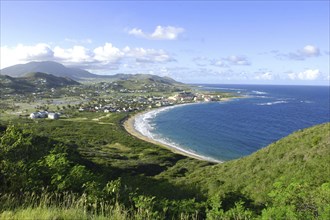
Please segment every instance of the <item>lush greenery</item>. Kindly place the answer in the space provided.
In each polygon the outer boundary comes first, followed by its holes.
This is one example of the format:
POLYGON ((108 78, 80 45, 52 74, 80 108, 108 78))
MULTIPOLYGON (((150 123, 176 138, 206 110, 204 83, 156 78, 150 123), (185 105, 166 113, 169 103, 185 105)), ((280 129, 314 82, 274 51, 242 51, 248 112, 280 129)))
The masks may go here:
POLYGON ((17 119, 10 122, 1 121, 0 131, 0 219, 22 219, 26 218, 51 219, 213 219, 330 219, 330 181, 329 177, 330 151, 330 124, 325 124, 297 132, 247 157, 221 164, 214 164, 174 154, 167 150, 149 143, 144 142, 128 134, 121 125, 123 120, 127 117, 127 113, 74 113, 70 118, 58 120, 39 120, 17 119))
POLYGON ((57 88, 72 85, 79 85, 79 83, 75 81, 68 78, 60 77, 52 76, 54 75, 38 72, 32 72, 27 74, 23 77, 17 78, 12 78, 14 77, 0 75, 0 85, 2 89, 0 96, 7 94, 23 94, 35 92, 41 92, 49 90, 53 88, 57 88))

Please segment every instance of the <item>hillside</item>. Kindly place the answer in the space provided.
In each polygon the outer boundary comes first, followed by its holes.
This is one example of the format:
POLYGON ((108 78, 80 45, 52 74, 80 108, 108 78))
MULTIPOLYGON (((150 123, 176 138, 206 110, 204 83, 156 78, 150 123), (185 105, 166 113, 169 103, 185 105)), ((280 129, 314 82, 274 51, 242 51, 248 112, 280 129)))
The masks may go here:
POLYGON ((147 143, 127 134, 120 124, 127 114, 76 113, 74 118, 58 120, 45 120, 35 123, 30 120, 18 120, 4 133, 4 127, 0 127, 3 132, 0 136, 0 157, 4 162, 0 163, 2 191, 4 196, 0 196, 3 205, 0 209, 3 218, 9 217, 8 213, 24 213, 32 218, 30 213, 45 213, 57 218, 64 212, 71 211, 91 219, 104 216, 110 218, 116 213, 119 219, 238 219, 328 219, 330 207, 329 152, 330 137, 329 133, 330 123, 320 125, 296 132, 247 157, 221 164, 214 164, 174 154, 163 148, 147 143), (25 197, 16 198, 13 193, 8 198, 7 193, 23 192, 25 197), (61 196, 59 200, 47 200, 54 196, 61 196), (40 193, 40 189, 45 187, 51 190, 40 193), (67 191, 72 191, 79 194, 68 194, 67 191), (81 203, 87 198, 90 203, 81 203), (45 207, 38 210, 32 207, 45 207), (17 201, 14 206, 12 201, 17 201), (100 211, 97 207, 103 207, 100 211), (29 198, 32 193, 33 199, 29 198), (86 213, 86 209, 91 211, 86 213))
POLYGON ((25 75, 22 79, 32 83, 33 85, 38 86, 43 86, 47 88, 53 88, 66 86, 73 85, 77 85, 81 84, 69 78, 65 77, 58 77, 51 74, 44 73, 40 72, 33 72, 25 75))
POLYGON ((133 82, 132 83, 136 82, 137 81, 154 82, 171 85, 183 85, 183 83, 178 82, 171 78, 167 77, 161 77, 156 75, 146 74, 114 74, 116 75, 106 76, 113 81, 124 81, 128 80, 133 82))
POLYGON ((0 85, 2 89, 2 94, 16 94, 14 93, 20 94, 34 92, 46 89, 56 88, 68 86, 73 85, 79 85, 79 83, 75 81, 68 78, 60 77, 53 76, 53 75, 40 72, 33 72, 25 75, 25 76, 16 78, 5 75, 0 75, 0 85))
POLYGON ((116 85, 116 86, 127 90, 134 91, 150 91, 165 92, 163 93, 169 92, 178 91, 182 89, 188 89, 188 86, 187 86, 172 79, 167 77, 160 77, 155 75, 143 74, 139 74, 133 75, 129 74, 124 76, 122 75, 114 75, 113 78, 116 85))
POLYGON ((34 85, 27 81, 21 78, 15 78, 5 75, 0 75, 0 79, 1 95, 4 94, 12 94, 17 93, 19 94, 29 92, 34 92, 35 90, 35 89, 34 85))
POLYGON ((41 72, 51 74, 58 77, 65 77, 70 78, 76 80, 80 80, 86 78, 94 78, 98 76, 96 75, 84 70, 76 68, 69 68, 59 63, 50 61, 44 61, 42 62, 31 62, 24 64, 19 64, 5 68, 0 70, 1 75, 7 75, 13 77, 22 77, 31 72, 41 72))
MULTIPOLYGON (((323 184, 330 183, 330 123, 327 123, 298 131, 246 157, 216 165, 199 168, 191 168, 187 171, 185 176, 176 181, 176 183, 190 183, 201 186, 202 189, 210 195, 223 194, 230 192, 239 192, 258 203, 263 204, 269 201, 269 193, 274 189, 274 185, 283 183, 283 187, 287 187, 293 183, 302 184, 306 186, 311 193, 323 184)), ((173 167, 168 172, 173 176, 178 169, 182 169, 182 165, 176 164, 179 168, 173 167)), ((164 172, 161 176, 167 176, 164 172)))

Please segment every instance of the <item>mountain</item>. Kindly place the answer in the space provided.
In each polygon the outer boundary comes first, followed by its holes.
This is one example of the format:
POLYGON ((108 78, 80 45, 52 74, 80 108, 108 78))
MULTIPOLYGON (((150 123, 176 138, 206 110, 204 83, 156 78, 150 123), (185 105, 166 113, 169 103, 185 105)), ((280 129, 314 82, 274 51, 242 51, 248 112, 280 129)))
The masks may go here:
POLYGON ((24 64, 19 64, 2 69, 0 72, 1 75, 7 75, 13 77, 22 77, 28 73, 33 72, 41 72, 51 74, 58 77, 65 77, 70 78, 76 80, 82 80, 86 78, 96 78, 99 76, 86 71, 81 69, 75 68, 69 68, 59 63, 50 61, 45 61, 41 62, 31 62, 24 64))
POLYGON ((6 94, 15 93, 19 93, 34 92, 38 90, 62 87, 72 85, 79 85, 79 83, 71 79, 63 77, 57 77, 53 75, 45 73, 39 72, 33 72, 27 74, 23 77, 17 77, 15 78, 10 76, 4 75, 0 75, 0 86, 2 89, 2 93, 6 94))
POLYGON ((45 61, 41 62, 31 62, 24 64, 19 64, 5 68, 0 70, 0 75, 7 75, 11 77, 23 77, 28 73, 35 72, 39 72, 51 74, 58 77, 64 77, 79 81, 111 81, 126 80, 141 81, 141 80, 171 85, 182 85, 182 84, 168 77, 162 77, 154 75, 146 74, 126 74, 104 75, 99 75, 88 72, 88 71, 76 68, 70 68, 63 65, 59 63, 51 61, 45 61))

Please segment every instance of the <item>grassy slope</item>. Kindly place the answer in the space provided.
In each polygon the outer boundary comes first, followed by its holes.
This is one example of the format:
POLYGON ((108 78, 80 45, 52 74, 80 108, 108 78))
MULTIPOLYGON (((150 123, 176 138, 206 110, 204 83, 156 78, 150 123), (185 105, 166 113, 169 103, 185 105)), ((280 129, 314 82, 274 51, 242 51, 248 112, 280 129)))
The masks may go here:
MULTIPOLYGON (((280 181, 287 185, 294 181, 302 182, 311 186, 317 187, 326 182, 330 182, 330 123, 327 123, 298 131, 266 147, 247 157, 212 166, 208 166, 200 168, 190 167, 191 170, 186 172, 186 175, 175 182, 187 182, 199 185, 211 195, 221 192, 236 191, 242 192, 257 202, 265 202, 268 194, 272 188, 275 182, 280 181)), ((182 165, 178 164, 165 173, 160 174, 163 177, 169 177, 178 170, 182 169, 182 165)))
POLYGON ((178 199, 200 197, 196 200, 202 200, 207 199, 199 192, 198 187, 209 197, 218 193, 223 194, 237 191, 241 192, 258 203, 264 204, 270 198, 266 196, 273 188, 275 182, 280 181, 287 185, 296 181, 304 183, 316 188, 326 182, 330 182, 329 176, 330 152, 330 123, 320 125, 296 132, 247 157, 221 164, 213 165, 207 162, 199 161, 174 154, 165 149, 139 140, 127 134, 119 124, 125 114, 111 114, 107 115, 94 113, 82 113, 73 118, 58 120, 39 120, 35 121, 26 120, 30 128, 34 128, 38 135, 45 136, 67 144, 76 145, 83 157, 93 162, 94 172, 104 173, 106 179, 115 179, 119 176, 123 176, 123 183, 133 188, 139 187, 141 193, 162 198, 178 199))
POLYGON ((54 75, 38 72, 32 72, 27 74, 23 77, 14 78, 9 76, 4 75, 0 75, 0 85, 3 90, 0 94, 23 94, 37 91, 40 89, 46 89, 62 87, 72 85, 79 85, 79 83, 73 80, 67 78, 52 76, 54 75))
POLYGON ((298 131, 266 147, 247 157, 215 165, 208 162, 201 161, 174 154, 167 150, 153 144, 142 141, 126 133, 120 124, 125 114, 111 114, 81 113, 72 118, 55 121, 47 120, 27 121, 31 127, 35 128, 39 135, 48 137, 64 143, 76 144, 81 155, 106 170, 112 178, 124 175, 132 187, 138 187, 147 194, 172 198, 190 198, 197 195, 198 191, 212 195, 216 193, 222 193, 238 191, 243 193, 257 202, 263 203, 267 201, 267 195, 272 189, 274 182, 281 181, 288 184, 294 180, 301 180, 311 185, 319 186, 325 182, 330 182, 329 174, 330 154, 330 123, 324 124, 298 131), (182 194, 175 190, 175 186, 182 190, 182 194), (161 192, 162 186, 166 187, 167 192, 161 192))
POLYGON ((28 127, 32 128, 36 134, 37 134, 65 144, 77 146, 79 152, 81 156, 94 164, 92 166, 98 173, 103 174, 110 180, 122 177, 123 183, 133 188, 138 188, 144 194, 165 198, 174 198, 178 199, 185 198, 194 198, 198 193, 192 188, 185 189, 185 186, 178 187, 170 183, 165 179, 155 179, 154 176, 164 171, 173 166, 179 161, 191 161, 200 162, 181 155, 174 154, 168 150, 150 143, 147 143, 128 134, 120 124, 122 119, 125 118, 126 114, 82 113, 78 113, 75 117, 66 119, 56 120, 26 120, 23 123, 22 119, 15 122, 21 124, 28 123, 28 127))

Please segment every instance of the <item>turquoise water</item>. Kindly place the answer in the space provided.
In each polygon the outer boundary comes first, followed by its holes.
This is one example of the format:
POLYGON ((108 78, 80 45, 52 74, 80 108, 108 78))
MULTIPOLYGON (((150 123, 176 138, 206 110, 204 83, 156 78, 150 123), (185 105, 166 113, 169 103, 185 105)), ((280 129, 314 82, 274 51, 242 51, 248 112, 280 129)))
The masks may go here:
POLYGON ((225 161, 248 155, 289 134, 297 130, 330 121, 329 110, 329 87, 313 86, 286 86, 252 85, 200 85, 203 89, 219 91, 229 91, 246 96, 249 98, 236 99, 226 102, 216 102, 186 105, 161 109, 150 112, 141 116, 136 120, 135 127, 143 134, 149 137, 173 146, 207 158, 221 161, 225 161))

